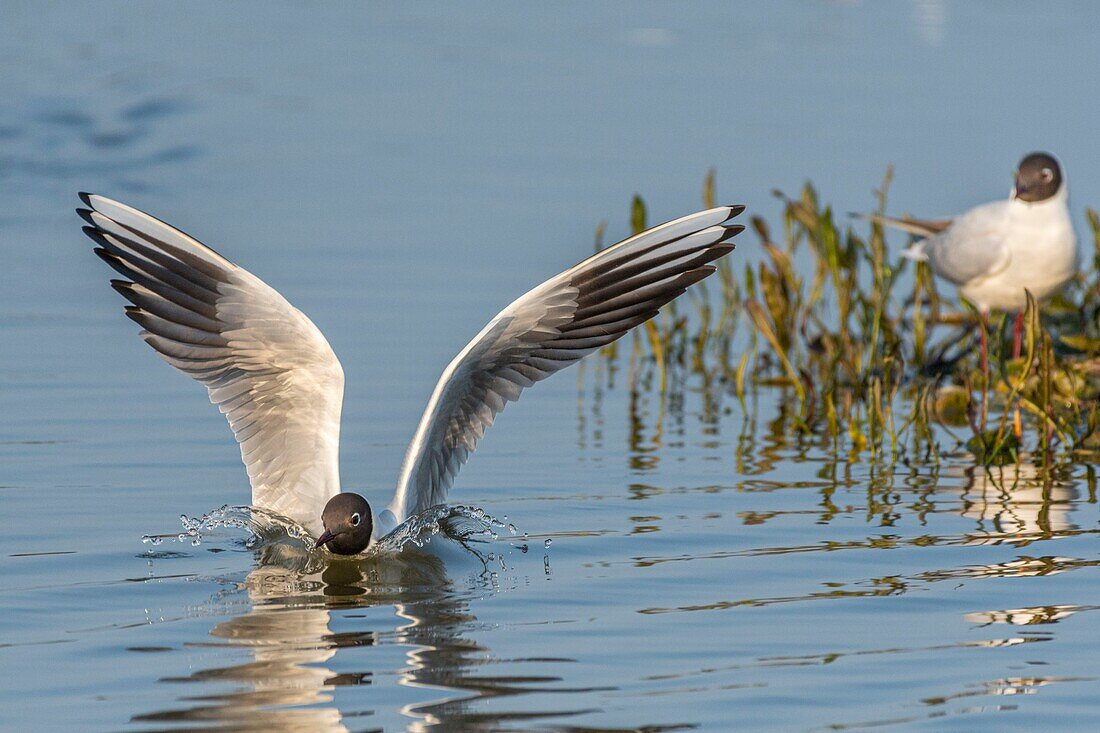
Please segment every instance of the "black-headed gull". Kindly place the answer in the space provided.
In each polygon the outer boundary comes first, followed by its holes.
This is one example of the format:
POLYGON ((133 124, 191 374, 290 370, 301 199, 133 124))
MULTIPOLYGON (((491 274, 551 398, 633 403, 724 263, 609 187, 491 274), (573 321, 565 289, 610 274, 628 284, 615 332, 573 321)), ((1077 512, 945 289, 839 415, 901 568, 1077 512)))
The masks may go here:
POLYGON ((125 313, 142 327, 141 337, 170 364, 202 383, 229 423, 239 444, 252 489, 252 504, 293 519, 319 537, 317 542, 340 554, 356 554, 415 514, 445 502, 454 478, 497 414, 527 387, 568 366, 654 316, 661 307, 716 270, 710 263, 735 249, 729 240, 745 228, 731 222, 745 207, 724 206, 702 211, 649 229, 600 252, 527 292, 494 317, 445 369, 434 390, 407 451, 394 497, 386 509, 375 513, 360 495, 340 490, 338 450, 344 379, 342 367, 320 330, 273 288, 185 233, 145 213, 100 195, 80 194, 88 209, 78 209, 98 255, 127 279, 110 283, 132 304, 125 313))
MULTIPOLYGON (((1056 294, 1075 274, 1077 266, 1077 244, 1068 208, 1068 187, 1058 161, 1049 153, 1035 152, 1024 157, 1017 168, 1012 195, 1007 199, 981 205, 953 218, 938 220, 884 217, 870 214, 867 218, 925 237, 904 251, 904 257, 928 263, 935 274, 957 285, 962 295, 977 305, 983 316, 992 310, 1021 312, 1027 305, 1026 289, 1040 302, 1056 294)), ((1018 314, 1016 347, 1018 353, 1020 319, 1018 314)))

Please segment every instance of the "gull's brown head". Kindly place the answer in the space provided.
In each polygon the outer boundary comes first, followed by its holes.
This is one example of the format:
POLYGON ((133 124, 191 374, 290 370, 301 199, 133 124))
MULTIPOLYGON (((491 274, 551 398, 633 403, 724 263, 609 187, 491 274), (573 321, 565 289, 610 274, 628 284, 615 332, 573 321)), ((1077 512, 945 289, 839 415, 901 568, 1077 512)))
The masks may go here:
POLYGON ((373 529, 373 520, 370 506, 363 497, 356 493, 346 492, 335 495, 329 500, 322 513, 324 531, 315 544, 316 549, 326 545, 334 553, 344 555, 355 555, 366 549, 369 545, 373 529))
POLYGON ((1036 152, 1028 155, 1020 162, 1015 177, 1015 198, 1028 203, 1035 203, 1047 200, 1057 194, 1062 184, 1063 178, 1059 163, 1052 155, 1042 152, 1036 152))

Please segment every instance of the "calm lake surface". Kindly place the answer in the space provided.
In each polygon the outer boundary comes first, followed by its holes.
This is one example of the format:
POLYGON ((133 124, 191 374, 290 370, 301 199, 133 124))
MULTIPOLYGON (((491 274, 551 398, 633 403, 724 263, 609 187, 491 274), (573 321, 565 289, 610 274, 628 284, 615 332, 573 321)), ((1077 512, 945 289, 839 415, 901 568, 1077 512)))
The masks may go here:
MULTIPOLYGON (((935 216, 1007 194, 1014 163, 1027 150, 1047 147, 1065 160, 1080 235, 1082 207, 1100 204, 1097 7, 1092 4, 954 3, 928 1, 678 5, 374 5, 316 8, 293 4, 4 3, 0 16, 0 478, 0 730, 32 730, 810 730, 884 727, 939 730, 1097 729, 1100 566, 1095 468, 1082 465, 1041 481, 1027 464, 987 475, 961 450, 937 464, 884 467, 821 439, 794 439, 778 389, 758 388, 743 409, 726 385, 631 393, 625 373, 595 359, 536 388, 502 414, 451 495, 529 532, 527 553, 510 536, 444 563, 416 552, 387 564, 339 563, 305 574, 244 548, 242 532, 150 546, 142 535, 180 532, 179 518, 250 498, 236 444, 203 390, 159 361, 137 337, 73 213, 78 189, 126 200, 183 228, 274 285, 322 328, 346 369, 341 480, 376 503, 388 502, 406 443, 440 370, 494 312, 524 290, 588 255, 600 219, 611 242, 627 234, 629 197, 641 191, 656 222, 699 209, 703 174, 716 166, 719 197, 774 219, 773 187, 792 191, 810 178, 839 211, 866 209, 888 163, 897 165, 893 207, 935 216)), ((758 257, 752 232, 740 236, 736 270, 758 257)))

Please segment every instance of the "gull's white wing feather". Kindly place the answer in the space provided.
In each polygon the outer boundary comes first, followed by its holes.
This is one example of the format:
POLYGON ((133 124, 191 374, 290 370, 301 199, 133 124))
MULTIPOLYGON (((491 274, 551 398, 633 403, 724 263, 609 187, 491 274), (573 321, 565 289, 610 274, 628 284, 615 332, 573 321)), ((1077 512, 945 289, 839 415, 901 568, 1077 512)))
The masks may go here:
POLYGON ((289 517, 314 531, 320 528, 320 512, 329 498, 339 492, 338 445, 344 378, 342 368, 327 341, 313 323, 271 287, 186 234, 138 210, 100 196, 80 194, 90 210, 77 210, 90 225, 83 229, 98 245, 94 252, 126 278, 110 284, 134 305, 125 309, 128 316, 144 328, 140 335, 165 361, 207 386, 210 398, 226 416, 240 447, 252 488, 252 504, 289 517))
POLYGON ((906 253, 909 257, 928 261, 935 273, 953 283, 960 285, 996 274, 1008 266, 1011 256, 1005 237, 1005 226, 1009 219, 1007 209, 1009 201, 999 201, 977 207, 957 217, 943 232, 917 243, 906 253))
POLYGON ((397 522, 444 501, 458 471, 506 403, 518 399, 522 390, 575 362, 657 314, 659 308, 716 270, 710 263, 735 248, 728 240, 744 228, 728 222, 745 207, 725 206, 701 212, 655 227, 606 249, 526 293, 493 318, 443 371, 407 451, 396 494, 389 508, 397 522))

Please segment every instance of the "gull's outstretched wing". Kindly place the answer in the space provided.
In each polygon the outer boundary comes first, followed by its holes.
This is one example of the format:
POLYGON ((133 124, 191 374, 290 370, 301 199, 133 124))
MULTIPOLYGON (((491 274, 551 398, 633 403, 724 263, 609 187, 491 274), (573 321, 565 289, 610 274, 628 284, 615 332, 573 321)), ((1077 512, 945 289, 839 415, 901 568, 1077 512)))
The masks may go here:
POLYGON ((726 241, 745 228, 728 222, 743 211, 744 206, 723 206, 687 216, 648 230, 604 250, 526 293, 493 318, 445 369, 433 393, 406 454, 396 494, 390 508, 397 523, 427 508, 444 502, 457 473, 506 402, 517 400, 522 390, 577 361, 584 356, 624 335, 627 331, 657 314, 659 308, 684 292, 686 288, 713 273, 716 267, 706 264, 732 251, 735 245, 726 241))
POLYGON ((80 194, 88 208, 77 211, 89 224, 83 231, 98 245, 94 252, 127 279, 110 282, 132 304, 125 313, 144 328, 140 335, 165 361, 207 386, 210 398, 226 416, 240 447, 252 488, 252 504, 289 517, 312 530, 320 527, 320 513, 329 497, 339 492, 338 445, 344 378, 342 368, 327 341, 313 323, 264 282, 186 234, 136 209, 97 195, 80 194))

